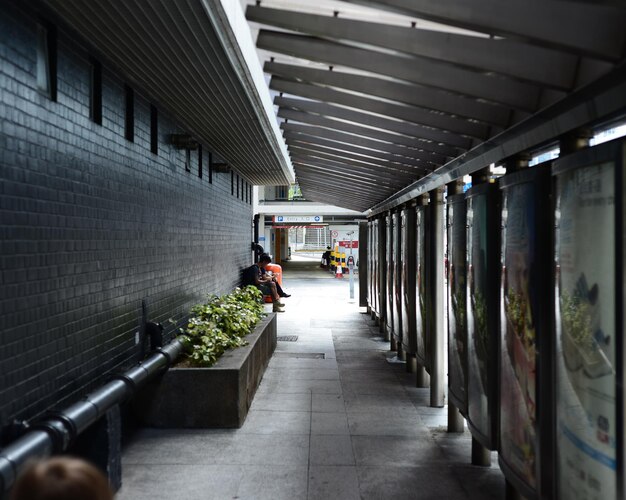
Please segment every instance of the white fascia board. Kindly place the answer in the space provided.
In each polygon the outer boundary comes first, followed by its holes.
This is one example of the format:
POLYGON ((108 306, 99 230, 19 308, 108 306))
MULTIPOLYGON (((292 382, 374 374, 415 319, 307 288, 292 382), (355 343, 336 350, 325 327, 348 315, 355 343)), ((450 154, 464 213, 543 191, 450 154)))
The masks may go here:
POLYGON ((248 23, 238 0, 201 0, 205 10, 212 22, 226 52, 246 89, 257 113, 259 120, 268 136, 268 140, 273 146, 283 168, 287 183, 293 183, 296 178, 286 146, 279 128, 270 93, 262 68, 257 56, 256 47, 252 39, 248 23))
POLYGON ((292 215, 296 216, 317 215, 344 215, 363 216, 365 212, 361 212, 334 206, 315 203, 306 203, 294 202, 292 205, 286 202, 274 204, 270 202, 261 204, 255 209, 255 212, 263 215, 292 215))

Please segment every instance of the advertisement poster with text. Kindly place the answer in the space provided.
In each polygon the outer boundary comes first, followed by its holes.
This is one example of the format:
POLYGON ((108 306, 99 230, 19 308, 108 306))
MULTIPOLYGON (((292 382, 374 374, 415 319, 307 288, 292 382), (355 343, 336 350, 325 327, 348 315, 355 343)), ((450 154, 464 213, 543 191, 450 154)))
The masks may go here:
POLYGON ((615 307, 615 175, 613 162, 567 171, 557 176, 556 240, 557 287, 556 322, 557 346, 557 446, 559 498, 565 500, 611 500, 616 498, 616 444, 615 307))
POLYGON ((537 278, 535 267, 536 238, 535 217, 535 183, 524 183, 512 186, 504 192, 502 219, 503 231, 503 249, 504 279, 502 301, 504 316, 501 328, 501 389, 500 416, 501 456, 511 469, 532 488, 536 488, 536 374, 537 347, 535 321, 540 291, 534 282, 537 278))

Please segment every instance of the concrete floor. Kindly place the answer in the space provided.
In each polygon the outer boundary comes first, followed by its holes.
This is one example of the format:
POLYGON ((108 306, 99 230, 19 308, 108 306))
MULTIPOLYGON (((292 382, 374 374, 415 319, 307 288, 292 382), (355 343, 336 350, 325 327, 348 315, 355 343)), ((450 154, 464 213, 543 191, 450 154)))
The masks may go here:
MULTIPOLYGON (((286 312, 278 316, 278 336, 298 336, 297 341, 280 341, 259 388, 244 426, 236 430, 141 430, 123 452, 123 486, 117 496, 118 500, 157 499, 324 499, 504 499, 504 479, 496 464, 489 468, 470 466, 471 435, 446 433, 447 409, 429 408, 429 390, 414 388, 414 375, 406 373, 404 364, 393 362, 388 343, 381 338, 378 329, 355 301, 349 302, 349 280, 328 279, 328 275, 318 267, 318 261, 303 259, 284 266, 284 289, 293 296, 284 300, 286 312)), ((358 298, 358 282, 354 293, 358 298)))

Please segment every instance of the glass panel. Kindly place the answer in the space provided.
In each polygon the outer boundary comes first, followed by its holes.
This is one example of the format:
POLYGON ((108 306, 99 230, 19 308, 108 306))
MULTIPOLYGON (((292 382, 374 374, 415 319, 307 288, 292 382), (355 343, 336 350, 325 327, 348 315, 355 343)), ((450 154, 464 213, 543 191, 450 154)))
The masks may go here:
POLYGON ((559 498, 570 500, 616 499, 616 474, 615 337, 615 210, 614 206, 615 186, 615 170, 613 162, 566 171, 557 177, 556 239, 556 290, 557 406, 557 457, 559 498))

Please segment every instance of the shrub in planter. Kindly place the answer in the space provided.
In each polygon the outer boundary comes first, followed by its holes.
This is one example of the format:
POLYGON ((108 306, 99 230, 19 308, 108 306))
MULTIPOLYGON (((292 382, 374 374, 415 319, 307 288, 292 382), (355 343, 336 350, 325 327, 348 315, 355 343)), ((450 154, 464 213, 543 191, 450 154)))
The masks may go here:
POLYGON ((262 294, 260 290, 252 285, 244 288, 237 288, 231 293, 220 297, 213 295, 209 296, 206 303, 196 305, 191 310, 192 316, 189 320, 186 328, 180 328, 181 335, 180 339, 185 347, 186 359, 182 362, 190 366, 205 367, 212 366, 227 349, 238 347, 246 344, 244 337, 251 332, 259 320, 265 315, 262 303, 262 294))

